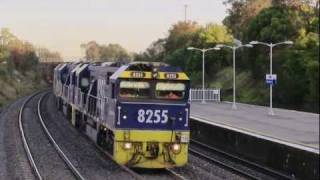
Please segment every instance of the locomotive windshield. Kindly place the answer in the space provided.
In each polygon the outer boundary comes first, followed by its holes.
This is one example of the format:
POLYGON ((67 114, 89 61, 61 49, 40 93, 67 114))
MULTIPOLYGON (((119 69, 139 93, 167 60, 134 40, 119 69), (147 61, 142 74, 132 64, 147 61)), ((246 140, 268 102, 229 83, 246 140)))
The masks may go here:
POLYGON ((120 97, 127 98, 148 98, 150 95, 150 84, 149 82, 137 81, 121 81, 120 84, 120 97))
POLYGON ((184 83, 170 82, 158 82, 156 85, 156 98, 161 99, 170 99, 179 100, 184 98, 185 94, 185 88, 186 88, 184 83))

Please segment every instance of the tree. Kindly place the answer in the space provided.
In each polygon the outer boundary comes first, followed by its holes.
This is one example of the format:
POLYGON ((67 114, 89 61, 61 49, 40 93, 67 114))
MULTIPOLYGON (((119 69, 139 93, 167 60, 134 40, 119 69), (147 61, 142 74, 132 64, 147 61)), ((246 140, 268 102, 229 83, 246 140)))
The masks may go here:
POLYGON ((88 59, 90 61, 96 61, 100 60, 100 49, 98 44, 94 41, 91 41, 87 43, 85 47, 86 53, 86 59, 88 59))
POLYGON ((164 61, 164 57, 165 53, 164 44, 166 42, 165 39, 159 39, 151 43, 151 44, 145 51, 145 52, 138 54, 135 55, 134 58, 135 61, 155 61, 159 62, 164 61))
POLYGON ((131 61, 132 58, 130 53, 124 48, 121 45, 117 44, 100 45, 94 41, 89 41, 91 42, 81 44, 80 47, 83 49, 85 49, 86 59, 87 59, 94 62, 97 61, 116 61, 127 62, 131 61))
POLYGON ((129 54, 126 49, 121 46, 118 44, 107 44, 109 45, 104 45, 100 46, 100 59, 103 61, 117 61, 128 62, 132 59, 131 58, 129 54))
MULTIPOLYGON (((201 83, 201 74, 198 73, 203 71, 202 70, 201 52, 191 52, 187 50, 187 47, 192 46, 200 48, 214 47, 218 43, 229 43, 232 41, 232 37, 225 26, 212 23, 213 24, 208 24, 204 27, 201 26, 194 22, 188 22, 179 22, 175 24, 169 29, 167 37, 159 39, 155 41, 148 47, 146 51, 140 54, 135 55, 135 61, 160 61, 165 62, 171 65, 180 67, 187 72, 191 76, 193 85, 196 86, 201 83)), ((223 50, 220 54, 208 52, 206 56, 206 70, 207 76, 212 78, 214 74, 222 66, 227 62, 225 58, 220 57, 224 52, 223 50)))
POLYGON ((231 6, 227 9, 228 15, 223 21, 223 24, 227 26, 232 32, 234 36, 238 39, 243 39, 243 33, 246 31, 248 23, 265 8, 271 7, 272 1, 273 0, 227 0, 223 2, 225 3, 223 4, 231 6))
POLYGON ((46 48, 41 47, 36 50, 37 51, 37 55, 39 59, 40 62, 60 62, 62 61, 62 57, 61 57, 60 53, 56 52, 52 52, 46 48))
POLYGON ((192 43, 194 39, 197 35, 197 33, 200 29, 200 27, 197 23, 189 21, 187 22, 182 22, 180 21, 172 26, 170 30, 169 28, 169 34, 167 38, 165 39, 164 48, 167 53, 173 52, 175 50, 181 48, 187 47, 192 44, 192 43))
MULTIPOLYGON (((318 86, 316 82, 318 77, 314 74, 320 69, 317 68, 319 55, 319 43, 316 29, 312 22, 318 21, 318 17, 313 15, 315 9, 304 3, 299 6, 295 3, 291 2, 288 4, 278 4, 274 6, 263 10, 249 23, 245 37, 246 41, 255 40, 274 43, 289 40, 294 41, 294 45, 290 48, 286 46, 280 46, 275 49, 273 53, 273 66, 274 72, 278 74, 278 78, 279 84, 275 88, 274 102, 280 104, 285 104, 294 108, 301 108, 319 103, 319 99, 318 86)), ((250 51, 248 64, 250 64, 251 70, 256 80, 264 78, 264 74, 268 72, 269 67, 269 49, 265 47, 257 47, 254 51, 250 51)), ((319 107, 313 106, 312 111, 319 112, 319 107)))
POLYGON ((202 28, 199 34, 199 36, 204 43, 209 44, 225 43, 229 43, 232 42, 233 37, 232 36, 228 31, 226 27, 224 26, 212 23, 208 24, 207 24, 205 28, 202 28))

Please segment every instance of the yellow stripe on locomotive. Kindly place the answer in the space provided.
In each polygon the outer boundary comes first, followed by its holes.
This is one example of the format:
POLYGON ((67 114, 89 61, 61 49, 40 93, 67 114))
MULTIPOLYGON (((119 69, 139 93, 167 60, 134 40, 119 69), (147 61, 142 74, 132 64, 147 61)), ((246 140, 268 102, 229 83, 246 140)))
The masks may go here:
POLYGON ((178 132, 166 131, 142 130, 118 130, 115 132, 114 157, 115 161, 120 164, 124 164, 132 167, 155 168, 162 168, 178 166, 183 166, 187 163, 188 159, 188 147, 189 131, 178 132))
POLYGON ((139 71, 123 71, 119 77, 122 78, 130 78, 137 79, 135 78, 142 79, 153 79, 151 78, 162 80, 189 80, 188 76, 185 73, 181 72, 157 72, 139 71))

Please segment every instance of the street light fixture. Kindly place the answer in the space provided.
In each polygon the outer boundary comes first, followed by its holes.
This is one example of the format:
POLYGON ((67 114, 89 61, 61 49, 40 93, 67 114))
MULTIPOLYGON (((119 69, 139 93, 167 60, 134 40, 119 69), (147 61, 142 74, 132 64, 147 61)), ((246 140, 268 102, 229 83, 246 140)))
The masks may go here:
MULTIPOLYGON (((277 46, 278 45, 284 44, 288 45, 292 45, 293 43, 294 42, 288 40, 286 41, 285 41, 273 44, 274 43, 268 43, 256 41, 251 41, 250 44, 255 45, 261 44, 262 45, 268 46, 270 49, 270 76, 272 73, 272 53, 273 47, 277 46)), ((269 115, 272 115, 273 117, 274 113, 272 107, 272 86, 274 85, 270 84, 270 102, 269 115)))
POLYGON ((219 49, 224 47, 229 48, 233 50, 233 100, 232 109, 237 109, 236 102, 236 89, 235 80, 236 82, 235 77, 235 56, 236 58, 235 54, 236 50, 242 47, 246 47, 250 48, 254 47, 250 44, 248 44, 242 45, 240 41, 239 45, 229 46, 230 45, 220 44, 216 45, 215 49, 216 48, 220 48, 219 49))
POLYGON ((207 102, 205 102, 205 97, 204 82, 204 69, 205 53, 208 51, 213 50, 217 50, 221 49, 216 47, 212 48, 203 49, 192 47, 188 47, 187 50, 194 50, 201 51, 202 53, 202 102, 203 104, 207 102))

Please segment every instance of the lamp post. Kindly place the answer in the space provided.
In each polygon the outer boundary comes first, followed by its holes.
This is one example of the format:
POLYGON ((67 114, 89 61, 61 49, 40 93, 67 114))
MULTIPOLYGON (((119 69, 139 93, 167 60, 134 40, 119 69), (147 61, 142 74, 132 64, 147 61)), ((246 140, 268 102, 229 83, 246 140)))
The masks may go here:
MULTIPOLYGON (((283 44, 291 45, 294 43, 291 41, 285 41, 273 44, 274 43, 268 43, 256 41, 251 41, 250 43, 251 45, 255 45, 259 44, 267 46, 270 48, 270 55, 269 53, 270 59, 270 76, 272 73, 272 51, 274 46, 275 48, 275 46, 283 44)), ((270 102, 269 115, 272 115, 273 117, 274 113, 272 107, 272 86, 274 85, 270 84, 270 102)))
POLYGON ((224 47, 229 48, 233 50, 233 100, 232 109, 237 109, 236 102, 236 87, 235 82, 236 84, 235 80, 236 82, 235 75, 235 60, 236 56, 235 54, 237 49, 241 48, 242 47, 246 47, 250 48, 254 47, 250 44, 247 44, 243 45, 240 43, 239 45, 229 46, 230 45, 219 44, 215 46, 217 47, 215 48, 220 49, 224 47))
POLYGON ((205 60, 205 54, 207 51, 214 50, 219 50, 219 48, 213 47, 215 48, 201 49, 192 47, 188 47, 187 50, 194 50, 201 51, 202 53, 202 102, 203 104, 207 102, 205 102, 205 97, 204 82, 204 73, 205 69, 204 66, 205 62, 204 64, 205 60))

